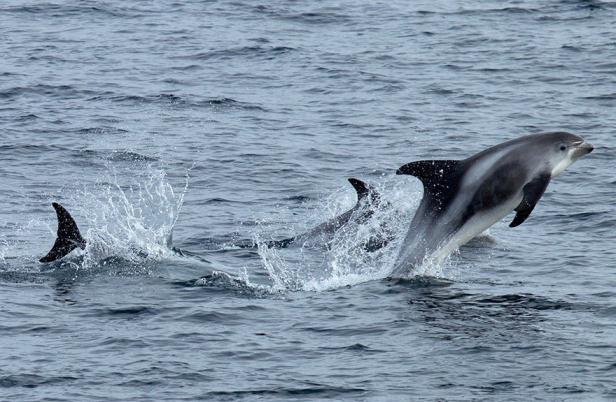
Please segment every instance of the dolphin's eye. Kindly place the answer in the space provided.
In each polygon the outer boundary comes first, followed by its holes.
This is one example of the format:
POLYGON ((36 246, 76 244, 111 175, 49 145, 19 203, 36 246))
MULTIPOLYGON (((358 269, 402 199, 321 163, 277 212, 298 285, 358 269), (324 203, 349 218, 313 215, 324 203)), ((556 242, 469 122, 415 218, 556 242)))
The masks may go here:
POLYGON ((561 151, 565 151, 567 147, 565 146, 567 145, 562 144, 564 145, 560 145, 560 149, 561 151))

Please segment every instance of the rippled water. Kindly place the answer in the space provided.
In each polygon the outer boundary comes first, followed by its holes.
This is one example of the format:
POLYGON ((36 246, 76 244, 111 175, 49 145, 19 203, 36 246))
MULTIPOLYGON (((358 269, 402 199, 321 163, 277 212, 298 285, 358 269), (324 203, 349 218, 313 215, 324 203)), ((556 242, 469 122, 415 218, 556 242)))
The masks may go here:
POLYGON ((22 1, 8 0, 0 4, 0 346, 0 400, 419 400, 608 400, 616 398, 615 196, 616 4, 601 1, 307 2, 22 1), (345 179, 356 176, 376 186, 392 208, 377 214, 377 222, 403 234, 421 197, 421 186, 413 179, 393 175, 398 166, 416 159, 463 158, 518 135, 556 129, 578 133, 595 145, 596 151, 553 181, 527 223, 512 230, 502 221, 440 266, 424 266, 412 280, 387 279, 397 252, 394 245, 372 255, 357 250, 372 226, 337 234, 331 249, 297 247, 279 251, 237 247, 253 241, 279 239, 304 231, 353 206, 356 196, 345 179), (37 261, 52 245, 56 227, 51 201, 59 201, 72 212, 89 244, 85 252, 76 252, 62 262, 43 266, 37 261), (173 228, 173 246, 166 242, 173 228))

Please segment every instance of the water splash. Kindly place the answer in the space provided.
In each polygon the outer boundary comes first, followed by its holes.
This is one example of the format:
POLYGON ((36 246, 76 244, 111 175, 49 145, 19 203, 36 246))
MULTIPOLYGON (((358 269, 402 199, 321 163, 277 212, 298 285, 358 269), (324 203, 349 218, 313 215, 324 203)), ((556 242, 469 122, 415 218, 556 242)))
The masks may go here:
POLYGON ((1 267, 5 264, 6 254, 7 250, 11 247, 8 241, 4 239, 0 239, 0 267, 1 267))
POLYGON ((165 171, 148 165, 144 168, 131 170, 130 175, 112 168, 98 180, 94 188, 87 187, 75 194, 69 201, 74 211, 80 227, 87 227, 84 236, 87 240, 87 245, 83 255, 82 267, 91 267, 108 262, 111 259, 119 259, 129 263, 145 266, 147 262, 157 261, 174 255, 171 247, 173 227, 177 221, 189 183, 189 175, 187 171, 183 189, 179 192, 175 191, 169 180, 165 171))
POLYGON ((279 295, 281 294, 275 290, 270 286, 253 283, 250 280, 247 272, 243 271, 240 275, 232 275, 223 271, 215 271, 210 274, 200 278, 195 281, 190 281, 189 286, 207 287, 222 290, 231 291, 239 295, 251 297, 267 297, 279 295))
MULTIPOLYGON (((378 205, 365 205, 364 208, 372 208, 373 213, 366 221, 351 220, 328 239, 319 236, 318 242, 308 242, 291 249, 276 249, 267 247, 263 234, 258 234, 255 239, 262 262, 273 283, 273 289, 281 291, 294 290, 321 291, 385 278, 390 275, 412 218, 421 198, 421 189, 410 184, 390 177, 384 177, 379 183, 372 182, 382 196, 382 202, 378 205), (366 246, 377 239, 386 239, 385 245, 375 251, 366 246)), ((408 275, 447 277, 449 273, 449 258, 442 261, 427 261, 408 275)), ((338 193, 327 198, 321 208, 315 210, 328 211, 327 215, 336 216, 345 210, 339 199, 347 200, 338 193)), ((306 221, 316 221, 315 216, 309 216, 306 221)), ((362 211, 358 210, 355 215, 359 215, 362 211)), ((300 234, 305 228, 296 231, 300 234)))

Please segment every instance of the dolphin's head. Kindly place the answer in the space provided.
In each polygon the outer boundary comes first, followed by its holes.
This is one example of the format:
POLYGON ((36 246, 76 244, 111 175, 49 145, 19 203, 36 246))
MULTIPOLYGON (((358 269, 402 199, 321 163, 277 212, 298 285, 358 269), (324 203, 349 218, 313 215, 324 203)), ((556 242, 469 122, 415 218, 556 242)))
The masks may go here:
POLYGON ((554 177, 560 174, 569 166, 578 159, 593 151, 594 147, 579 136, 565 132, 552 132, 538 135, 541 137, 540 145, 547 156, 549 168, 551 172, 551 176, 554 177))

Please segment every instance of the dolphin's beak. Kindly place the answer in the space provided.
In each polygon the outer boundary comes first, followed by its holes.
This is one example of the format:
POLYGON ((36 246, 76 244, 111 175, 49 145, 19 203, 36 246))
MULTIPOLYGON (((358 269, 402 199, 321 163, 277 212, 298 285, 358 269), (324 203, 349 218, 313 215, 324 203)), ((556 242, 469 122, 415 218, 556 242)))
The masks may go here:
POLYGON ((594 150, 594 147, 590 143, 584 142, 577 146, 574 152, 574 156, 575 158, 579 158, 584 156, 590 153, 594 150))
POLYGON ((586 154, 590 153, 594 150, 594 146, 592 144, 584 142, 579 148, 586 154))

